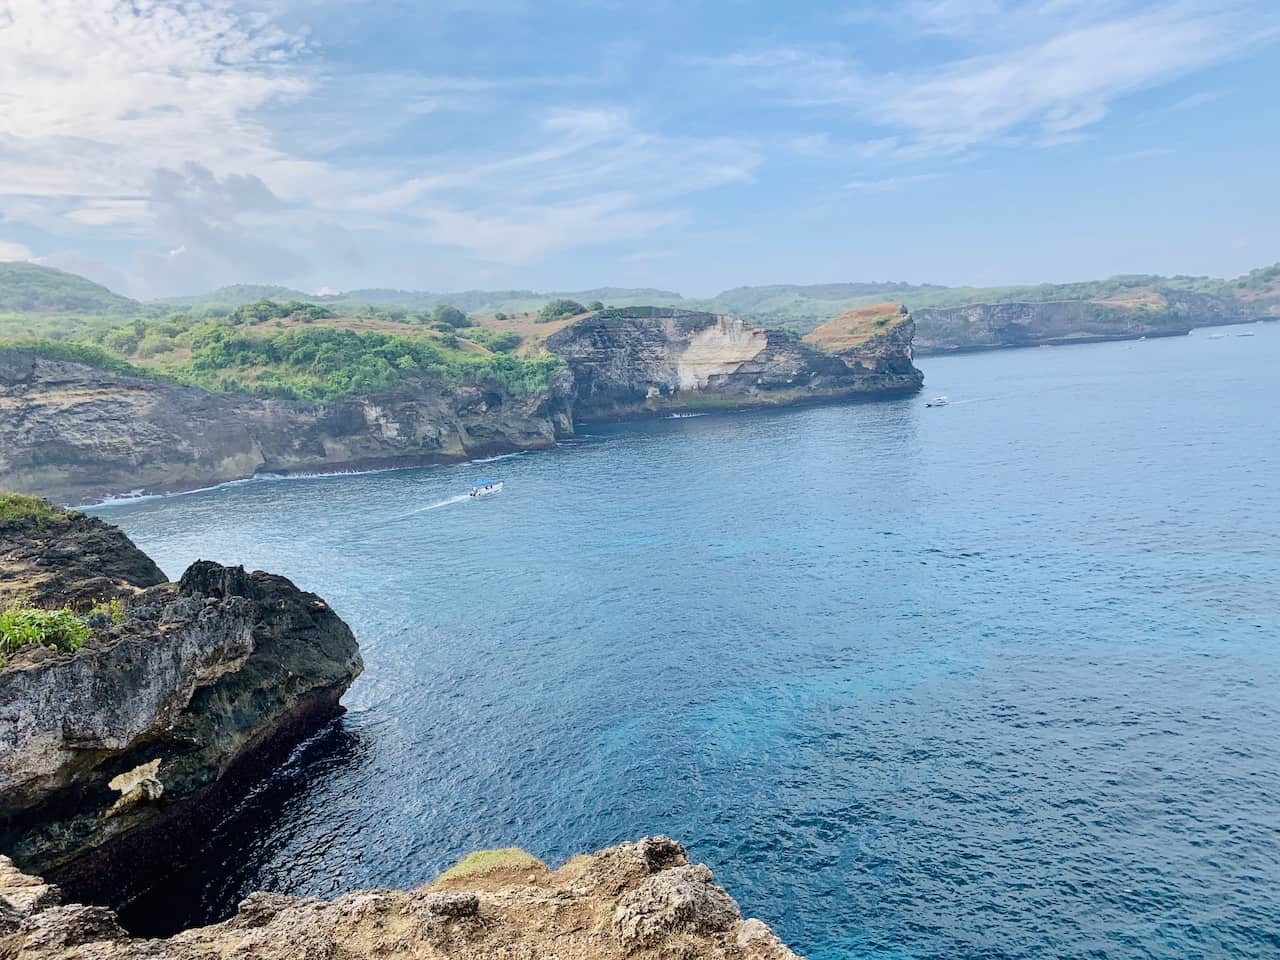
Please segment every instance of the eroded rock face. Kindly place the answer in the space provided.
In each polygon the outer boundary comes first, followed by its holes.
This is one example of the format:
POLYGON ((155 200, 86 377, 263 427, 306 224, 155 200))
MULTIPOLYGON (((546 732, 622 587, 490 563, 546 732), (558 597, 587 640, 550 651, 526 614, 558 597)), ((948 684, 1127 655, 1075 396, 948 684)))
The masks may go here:
POLYGON ((374 396, 326 404, 222 394, 99 370, 81 364, 45 359, 21 350, 0 350, 0 486, 77 505, 128 492, 177 492, 263 473, 377 468, 453 461, 521 450, 548 448, 573 429, 561 382, 545 395, 524 401, 498 390, 466 386, 451 388, 427 380, 374 396))
POLYGON ((912 365, 911 342, 913 329, 909 319, 882 337, 841 353, 827 353, 786 332, 756 328, 739 318, 670 308, 629 308, 599 311, 551 335, 545 346, 566 361, 573 378, 574 416, 582 420, 614 418, 700 408, 765 406, 914 392, 922 383, 922 374, 912 365))
POLYGON ((1187 291, 1164 291, 1157 301, 1130 306, 1101 301, 1074 300, 980 304, 943 308, 918 308, 912 311, 917 323, 916 348, 920 355, 977 350, 1184 335, 1196 326, 1244 322, 1252 317, 1249 310, 1233 301, 1187 291))
POLYGON ((199 837, 199 829, 307 735, 342 711, 337 700, 363 668, 353 635, 321 598, 301 591, 284 578, 203 561, 194 564, 178 583, 153 583, 159 572, 118 530, 91 518, 73 515, 40 528, 0 523, 0 582, 11 583, 54 556, 56 577, 37 580, 43 604, 79 602, 86 592, 79 570, 99 589, 105 584, 129 597, 124 622, 100 624, 92 640, 74 654, 28 646, 11 655, 0 671, 0 847, 23 867, 55 878, 77 895, 120 901, 133 883, 145 886, 148 862, 170 862, 199 837))
POLYGON ((0 960, 42 960, 91 956, 100 960, 159 957, 175 960, 221 960, 226 957, 253 957, 259 960, 293 960, 300 957, 344 957, 353 960, 380 957, 467 960, 555 957, 559 960, 612 960, 637 956, 691 960, 799 960, 760 920, 743 918, 735 902, 713 879, 707 867, 690 863, 680 845, 661 836, 575 858, 559 870, 523 867, 406 891, 363 891, 328 901, 256 893, 243 901, 236 916, 223 923, 184 931, 166 940, 131 940, 107 910, 60 904, 56 897, 33 904, 22 893, 39 881, 0 866, 0 909, 11 919, 0 930, 0 960))

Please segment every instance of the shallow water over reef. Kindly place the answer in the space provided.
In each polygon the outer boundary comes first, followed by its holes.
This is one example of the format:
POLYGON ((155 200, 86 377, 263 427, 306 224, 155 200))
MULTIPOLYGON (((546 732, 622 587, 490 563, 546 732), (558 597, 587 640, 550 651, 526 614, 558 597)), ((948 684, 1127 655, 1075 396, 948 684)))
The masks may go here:
POLYGON ((415 885, 472 849, 517 844, 550 861, 649 833, 680 837, 742 904, 810 958, 1212 958, 1280 956, 1280 440, 1275 393, 1280 371, 1280 325, 1258 325, 1183 338, 923 359, 927 395, 949 394, 950 406, 927 410, 923 399, 666 420, 599 428, 556 451, 479 464, 344 477, 264 481, 102 509, 174 576, 198 556, 281 572, 329 600, 359 636, 368 670, 348 695, 346 718, 310 743, 223 823, 204 860, 162 883, 128 915, 154 929, 225 916, 252 889, 327 895, 359 887, 415 885), (476 478, 504 479, 501 496, 450 502, 476 478))

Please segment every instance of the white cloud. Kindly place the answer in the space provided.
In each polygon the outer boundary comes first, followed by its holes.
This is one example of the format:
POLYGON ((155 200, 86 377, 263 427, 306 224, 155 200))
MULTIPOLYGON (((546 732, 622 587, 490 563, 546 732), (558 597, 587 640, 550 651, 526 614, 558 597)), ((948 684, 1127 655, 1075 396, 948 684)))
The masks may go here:
POLYGON ((937 173, 926 173, 913 175, 866 179, 855 179, 848 182, 844 185, 844 189, 863 192, 891 192, 912 184, 930 181, 939 178, 937 173))
POLYGON ((781 48, 738 54, 715 62, 740 71, 746 81, 795 106, 845 108, 883 127, 898 130, 894 153, 905 155, 960 151, 1004 138, 1027 138, 1045 145, 1076 139, 1082 130, 1101 121, 1115 100, 1246 53, 1276 39, 1280 17, 1275 9, 1255 3, 1225 6, 1208 2, 1099 4, 1096 0, 1057 0, 1020 4, 982 0, 941 0, 912 4, 917 19, 950 33, 967 34, 983 24, 982 53, 949 61, 925 73, 876 73, 855 61, 826 51, 781 48))
POLYGON ((0 262, 11 261, 23 261, 31 259, 31 251, 25 245, 11 241, 0 240, 0 262))
POLYGON ((70 195, 119 198, 138 194, 149 170, 194 160, 218 171, 251 168, 263 171, 287 157, 272 144, 270 132, 255 118, 255 112, 271 102, 305 93, 309 82, 289 65, 301 42, 275 28, 261 15, 247 13, 225 0, 0 0, 0 183, 4 193, 41 196, 70 195))

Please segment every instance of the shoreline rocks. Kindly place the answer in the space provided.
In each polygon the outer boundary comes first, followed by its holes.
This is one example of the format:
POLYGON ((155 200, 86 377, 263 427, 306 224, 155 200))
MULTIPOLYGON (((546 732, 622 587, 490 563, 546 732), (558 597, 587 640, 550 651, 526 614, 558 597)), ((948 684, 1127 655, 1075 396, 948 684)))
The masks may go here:
POLYGON ((286 757, 295 745, 343 712, 338 700, 363 669, 356 642, 347 626, 318 596, 301 591, 285 578, 204 561, 192 565, 178 583, 165 583, 155 566, 118 529, 80 514, 64 514, 55 520, 0 522, 0 600, 35 596, 43 606, 65 605, 78 610, 109 596, 126 598, 120 623, 103 622, 84 646, 70 653, 31 645, 14 652, 0 669, 0 848, 23 868, 47 876, 81 899, 119 903, 148 882, 149 864, 178 862, 198 846, 206 826, 286 757))
POLYGON ((22 872, 0 856, 0 960, 44 960, 86 955, 102 960, 163 956, 169 960, 214 960, 229 956, 250 956, 263 960, 340 956, 356 960, 388 956, 482 960, 499 957, 554 957, 558 960, 610 960, 639 956, 692 960, 799 960, 760 919, 744 919, 735 901, 714 880, 708 867, 690 863, 683 847, 666 837, 653 837, 573 858, 557 871, 535 862, 444 879, 408 891, 372 890, 346 894, 331 901, 258 892, 242 901, 235 916, 221 923, 185 930, 163 940, 132 939, 109 909, 65 903, 62 892, 22 872))

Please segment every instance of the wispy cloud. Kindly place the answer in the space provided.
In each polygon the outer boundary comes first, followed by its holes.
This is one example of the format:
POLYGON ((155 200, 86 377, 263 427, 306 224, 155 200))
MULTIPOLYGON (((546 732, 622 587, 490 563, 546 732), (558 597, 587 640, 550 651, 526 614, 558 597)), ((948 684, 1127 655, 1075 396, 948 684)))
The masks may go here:
POLYGON ((896 191, 910 185, 935 180, 939 175, 935 173, 926 173, 913 175, 865 179, 855 179, 844 184, 844 189, 853 191, 879 193, 896 191))
POLYGON ((971 31, 974 24, 988 22, 981 46, 998 48, 943 63, 927 72, 883 74, 831 51, 789 47, 739 53, 716 61, 721 66, 741 71, 743 79, 777 100, 808 109, 823 107, 849 110, 882 127, 895 131, 897 152, 910 155, 958 151, 1004 139, 1058 144, 1102 120, 1115 100, 1243 54, 1277 38, 1280 12, 1256 2, 1226 6, 1204 2, 1121 4, 1106 7, 1088 0, 1062 0, 1023 4, 955 0, 913 5, 919 16, 960 35, 971 31), (1034 28, 1020 15, 1003 24, 1002 15, 1036 13, 1034 28))

